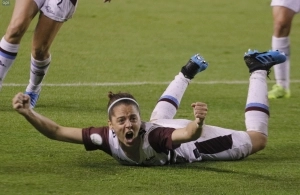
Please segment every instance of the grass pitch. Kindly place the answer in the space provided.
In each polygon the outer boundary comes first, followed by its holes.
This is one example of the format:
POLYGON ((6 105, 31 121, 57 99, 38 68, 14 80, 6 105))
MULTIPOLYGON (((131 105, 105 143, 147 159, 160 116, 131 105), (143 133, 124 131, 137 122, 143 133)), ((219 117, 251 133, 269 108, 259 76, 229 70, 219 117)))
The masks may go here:
MULTIPOLYGON (((210 64, 207 70, 196 77, 188 88, 176 116, 178 118, 192 118, 191 102, 202 101, 208 103, 209 111, 206 123, 223 127, 244 130, 244 109, 247 93, 249 75, 242 59, 244 52, 249 48, 267 50, 271 47, 272 22, 270 2, 265 0, 241 1, 219 1, 215 0, 193 1, 151 1, 113 0, 109 5, 97 0, 79 1, 78 9, 73 18, 65 24, 59 33, 51 49, 53 59, 36 110, 63 125, 81 127, 106 125, 107 91, 124 91, 132 93, 140 103, 144 120, 149 118, 156 101, 168 84, 192 55, 200 52, 210 64)), ((291 35, 291 82, 292 97, 288 99, 270 101, 269 141, 266 149, 241 161, 229 162, 205 162, 190 164, 147 168, 122 166, 101 151, 86 152, 82 146, 63 143, 49 140, 38 133, 20 116, 11 107, 11 99, 18 91, 24 91, 29 78, 30 43, 35 24, 34 20, 23 39, 17 59, 7 76, 0 94, 0 185, 1 193, 9 195, 23 194, 185 194, 300 194, 300 175, 299 163, 300 159, 299 128, 298 119, 299 115, 300 73, 297 68, 300 57, 299 39, 300 23, 299 16, 295 16, 291 35)), ((14 1, 10 0, 11 6, 0 6, 0 33, 4 34, 12 13, 14 1)), ((271 78, 269 86, 275 82, 271 78)))

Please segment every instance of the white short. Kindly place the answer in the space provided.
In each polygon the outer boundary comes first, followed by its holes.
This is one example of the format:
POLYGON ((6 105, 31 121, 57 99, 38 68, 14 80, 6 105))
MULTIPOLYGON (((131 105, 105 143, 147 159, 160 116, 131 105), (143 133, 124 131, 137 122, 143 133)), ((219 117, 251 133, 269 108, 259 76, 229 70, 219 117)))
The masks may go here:
MULTIPOLYGON (((221 160, 237 160, 242 159, 250 155, 252 150, 252 143, 250 138, 248 134, 244 131, 228 129, 215 126, 208 125, 204 125, 202 134, 200 138, 193 142, 182 144, 179 148, 175 149, 175 154, 183 157, 191 162, 199 161, 204 160, 214 161, 221 160), (199 142, 199 143, 207 141, 216 138, 220 137, 230 135, 232 138, 232 143, 231 147, 223 151, 217 153, 207 154, 209 153, 201 154, 197 159, 193 152, 195 150, 195 146, 194 142, 199 142)), ((182 128, 192 121, 183 119, 159 119, 152 122, 165 127, 182 128)), ((211 144, 213 143, 217 145, 222 145, 223 143, 217 141, 209 143, 211 144)))
POLYGON ((282 6, 290 9, 297 13, 299 13, 300 11, 300 0, 272 0, 271 5, 272 6, 282 6))
POLYGON ((38 7, 44 14, 46 16, 56 21, 62 22, 66 21, 72 17, 76 9, 77 5, 77 0, 34 0, 38 7))
MULTIPOLYGON (((221 160, 237 160, 242 159, 250 155, 252 150, 252 144, 251 140, 249 136, 245 131, 241 131, 222 128, 214 126, 206 125, 205 125, 203 129, 203 132, 201 137, 196 141, 201 142, 202 142, 216 137, 230 135, 232 138, 232 147, 224 151, 212 154, 201 154, 202 160, 210 160, 214 161, 221 160)), ((222 142, 221 145, 223 144, 222 142)))

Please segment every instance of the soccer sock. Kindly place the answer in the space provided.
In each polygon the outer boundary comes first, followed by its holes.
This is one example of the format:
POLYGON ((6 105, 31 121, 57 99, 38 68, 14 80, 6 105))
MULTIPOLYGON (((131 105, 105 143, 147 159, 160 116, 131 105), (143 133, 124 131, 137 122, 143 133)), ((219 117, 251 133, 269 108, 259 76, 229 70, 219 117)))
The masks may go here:
POLYGON ((6 75, 13 63, 17 55, 17 53, 19 49, 19 44, 12 44, 7 42, 3 37, 0 42, 0 89, 1 91, 2 83, 6 75))
POLYGON ((27 92, 32 92, 39 93, 41 89, 41 85, 42 81, 46 74, 50 64, 51 60, 51 54, 46 60, 40 61, 37 60, 32 57, 34 56, 31 56, 31 67, 29 84, 26 89, 27 92))
POLYGON ((263 134, 268 135, 268 119, 270 114, 269 113, 269 105, 267 95, 267 84, 266 80, 267 72, 264 70, 258 70, 253 72, 250 76, 249 83, 248 94, 246 103, 245 114, 245 122, 247 131, 257 131, 263 134))
POLYGON ((274 50, 278 50, 285 53, 287 57, 286 61, 284 63, 274 66, 274 71, 276 82, 276 83, 286 89, 289 89, 290 81, 290 42, 289 37, 284 37, 278 38, 273 36, 272 39, 272 49, 274 50))
POLYGON ((175 115, 179 106, 180 102, 187 87, 191 80, 187 78, 185 78, 183 74, 180 72, 179 74, 175 76, 175 78, 169 85, 162 95, 159 99, 153 111, 151 116, 150 121, 157 119, 172 119, 175 115))

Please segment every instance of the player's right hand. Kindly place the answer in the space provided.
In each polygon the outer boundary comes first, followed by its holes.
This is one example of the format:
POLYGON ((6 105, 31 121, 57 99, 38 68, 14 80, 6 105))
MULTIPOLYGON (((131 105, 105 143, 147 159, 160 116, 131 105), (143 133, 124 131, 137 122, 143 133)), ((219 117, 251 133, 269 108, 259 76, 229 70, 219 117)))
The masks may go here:
POLYGON ((30 97, 26 94, 24 94, 20 92, 17 94, 16 94, 12 100, 12 104, 14 111, 15 109, 18 113, 22 114, 26 114, 25 113, 29 108, 30 110, 30 97))

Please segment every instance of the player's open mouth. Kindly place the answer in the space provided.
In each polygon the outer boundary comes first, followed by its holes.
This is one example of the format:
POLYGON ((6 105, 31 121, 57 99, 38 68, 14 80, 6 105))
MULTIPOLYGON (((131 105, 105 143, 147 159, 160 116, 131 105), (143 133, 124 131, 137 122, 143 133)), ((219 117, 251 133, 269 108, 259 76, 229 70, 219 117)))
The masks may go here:
POLYGON ((126 131, 125 137, 127 141, 132 141, 133 139, 134 134, 133 131, 128 131, 127 133, 126 131))

